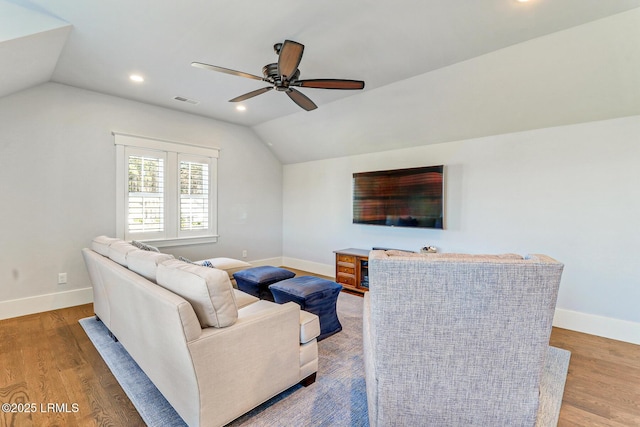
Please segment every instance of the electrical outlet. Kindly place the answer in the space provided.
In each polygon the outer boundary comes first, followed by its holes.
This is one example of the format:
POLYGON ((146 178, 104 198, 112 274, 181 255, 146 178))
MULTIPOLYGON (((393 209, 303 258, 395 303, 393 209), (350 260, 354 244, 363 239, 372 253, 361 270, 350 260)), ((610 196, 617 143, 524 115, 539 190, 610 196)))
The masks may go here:
POLYGON ((67 282, 67 273, 59 273, 58 276, 58 284, 66 284, 67 282))
POLYGON ((242 252, 242 256, 243 258, 247 258, 247 250, 243 250, 242 252))

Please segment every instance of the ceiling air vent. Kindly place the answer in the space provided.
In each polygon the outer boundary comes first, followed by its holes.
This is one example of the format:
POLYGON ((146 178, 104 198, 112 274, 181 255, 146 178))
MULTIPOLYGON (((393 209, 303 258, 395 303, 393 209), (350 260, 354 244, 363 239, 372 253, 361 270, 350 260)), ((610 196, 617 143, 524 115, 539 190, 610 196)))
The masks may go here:
POLYGON ((179 96, 176 96, 172 99, 182 102, 184 102, 195 105, 199 104, 200 101, 195 100, 179 96))

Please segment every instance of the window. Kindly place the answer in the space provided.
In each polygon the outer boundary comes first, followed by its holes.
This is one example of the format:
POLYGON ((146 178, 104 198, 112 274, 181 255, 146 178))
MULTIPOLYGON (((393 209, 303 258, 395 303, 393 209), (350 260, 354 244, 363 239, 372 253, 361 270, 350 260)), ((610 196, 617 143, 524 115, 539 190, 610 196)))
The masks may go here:
POLYGON ((207 242, 216 241, 216 174, 218 149, 207 148, 114 133, 117 158, 117 199, 116 203, 117 215, 117 236, 126 240, 152 240, 157 246, 207 242))

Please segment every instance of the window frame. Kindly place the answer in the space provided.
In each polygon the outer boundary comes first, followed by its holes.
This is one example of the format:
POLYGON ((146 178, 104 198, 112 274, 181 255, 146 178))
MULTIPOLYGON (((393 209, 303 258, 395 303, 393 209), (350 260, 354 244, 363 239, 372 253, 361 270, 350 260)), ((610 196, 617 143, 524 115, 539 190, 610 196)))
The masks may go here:
POLYGON ((158 247, 175 246, 217 242, 218 235, 217 230, 217 161, 219 157, 219 149, 199 146, 145 137, 113 132, 116 151, 116 236, 124 240, 138 240, 149 242, 158 247), (151 155, 163 154, 165 158, 164 171, 164 228, 163 232, 143 233, 131 233, 128 229, 128 158, 130 154, 137 155, 144 154, 151 155), (183 159, 209 164, 209 190, 208 229, 180 231, 180 161, 183 159))

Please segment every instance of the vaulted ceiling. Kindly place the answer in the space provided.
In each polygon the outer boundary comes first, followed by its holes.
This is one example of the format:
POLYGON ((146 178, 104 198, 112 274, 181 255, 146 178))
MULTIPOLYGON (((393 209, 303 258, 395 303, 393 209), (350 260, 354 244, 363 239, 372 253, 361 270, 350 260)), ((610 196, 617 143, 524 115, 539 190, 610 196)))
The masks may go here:
POLYGON ((640 0, 532 0, 523 3, 511 0, 340 1, 273 0, 269 2, 230 0, 159 2, 152 0, 0 0, 0 97, 51 81, 252 127, 285 163, 355 154, 640 113, 640 54, 639 50, 640 0), (301 90, 319 106, 318 110, 304 112, 283 94, 273 91, 245 101, 246 111, 240 112, 227 100, 267 85, 258 81, 191 67, 191 62, 197 61, 260 75, 263 65, 278 61, 272 45, 288 38, 306 45, 300 66, 301 78, 340 78, 365 80, 364 91, 301 90), (142 75, 146 81, 138 85, 128 79, 133 72, 142 75), (176 96, 196 100, 197 104, 175 101, 176 96))

